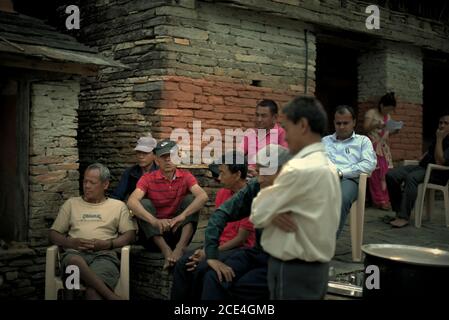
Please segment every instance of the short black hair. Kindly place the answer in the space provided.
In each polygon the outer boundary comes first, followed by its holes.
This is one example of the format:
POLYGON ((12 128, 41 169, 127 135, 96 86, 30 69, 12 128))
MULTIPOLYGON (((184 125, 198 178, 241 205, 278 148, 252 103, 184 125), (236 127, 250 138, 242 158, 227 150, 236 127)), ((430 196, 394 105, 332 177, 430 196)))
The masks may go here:
POLYGON ((307 120, 312 132, 317 133, 323 136, 326 131, 328 122, 326 113, 320 101, 314 97, 298 96, 292 100, 283 108, 282 112, 286 115, 287 119, 295 124, 302 118, 308 119, 307 120))
POLYGON ((209 165, 209 169, 212 173, 213 177, 217 178, 219 175, 219 165, 223 164, 226 165, 231 173, 236 173, 240 171, 240 179, 246 179, 248 171, 248 164, 247 157, 242 153, 234 150, 226 153, 221 158, 217 160, 213 163, 209 165))
POLYGON ((335 114, 344 114, 348 112, 351 114, 353 120, 356 120, 356 115, 354 110, 351 106, 345 105, 338 105, 336 109, 335 114))
POLYGON ((271 115, 277 115, 278 113, 278 106, 275 101, 274 101, 270 99, 264 99, 257 103, 256 108, 259 107, 267 107, 270 109, 271 115))
POLYGON ((380 111, 380 107, 381 105, 386 106, 391 106, 396 107, 396 103, 395 94, 394 92, 390 92, 381 97, 378 107, 379 111, 380 111))
POLYGON ((441 117, 449 116, 449 109, 447 108, 443 109, 443 110, 439 112, 439 119, 443 118, 441 117))

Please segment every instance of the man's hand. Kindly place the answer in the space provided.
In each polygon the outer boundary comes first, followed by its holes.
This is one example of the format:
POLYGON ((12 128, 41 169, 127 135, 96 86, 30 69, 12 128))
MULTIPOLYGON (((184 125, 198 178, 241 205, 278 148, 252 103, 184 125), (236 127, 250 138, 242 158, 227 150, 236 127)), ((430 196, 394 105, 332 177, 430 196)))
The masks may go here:
POLYGON ((449 134, 449 126, 446 126, 443 130, 437 129, 436 134, 436 138, 442 140, 449 134))
POLYGON ((235 274, 231 267, 228 266, 222 262, 216 259, 208 259, 207 262, 209 266, 210 267, 216 272, 219 280, 221 282, 224 280, 228 281, 226 282, 231 282, 235 276, 235 274))
POLYGON ((108 250, 112 249, 111 242, 113 240, 105 240, 93 239, 94 246, 93 250, 95 251, 108 250))
POLYGON ((258 176, 258 173, 255 167, 251 166, 248 167, 247 175, 249 178, 253 178, 258 176))
POLYGON ((187 271, 189 271, 190 272, 195 270, 199 263, 205 259, 205 254, 204 249, 198 249, 189 257, 189 261, 186 263, 187 271))
POLYGON ((286 232, 296 232, 298 228, 294 219, 291 212, 286 212, 278 215, 272 220, 273 224, 282 230, 286 232))
POLYGON ((186 215, 183 213, 181 213, 181 214, 170 220, 170 227, 174 233, 176 231, 180 226, 185 219, 186 219, 186 215))
POLYGON ((94 250, 94 240, 79 238, 69 238, 69 248, 77 250, 82 251, 94 250))
POLYGON ((152 227, 158 228, 161 234, 162 234, 167 231, 169 231, 171 227, 170 224, 170 219, 159 219, 156 218, 150 223, 154 226, 152 227))

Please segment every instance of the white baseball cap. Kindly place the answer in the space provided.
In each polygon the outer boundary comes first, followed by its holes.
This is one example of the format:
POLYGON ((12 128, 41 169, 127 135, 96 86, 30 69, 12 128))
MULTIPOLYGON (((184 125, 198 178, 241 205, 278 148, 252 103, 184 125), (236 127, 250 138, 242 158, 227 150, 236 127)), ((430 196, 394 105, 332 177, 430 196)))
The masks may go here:
POLYGON ((155 139, 150 135, 147 136, 139 138, 137 142, 137 146, 134 149, 134 150, 148 153, 152 152, 155 147, 156 147, 157 143, 156 139, 155 139))

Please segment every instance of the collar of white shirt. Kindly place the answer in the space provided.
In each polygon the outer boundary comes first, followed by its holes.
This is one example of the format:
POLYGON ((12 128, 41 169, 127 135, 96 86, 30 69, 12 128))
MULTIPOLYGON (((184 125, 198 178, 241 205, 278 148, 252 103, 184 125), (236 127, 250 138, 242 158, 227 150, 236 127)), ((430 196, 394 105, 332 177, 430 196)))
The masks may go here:
POLYGON ((355 131, 353 131, 352 135, 348 138, 344 140, 341 140, 337 139, 337 137, 336 133, 332 134, 331 138, 336 142, 339 141, 346 141, 350 139, 353 139, 356 135, 355 131))
POLYGON ((303 158, 307 156, 312 153, 317 152, 325 152, 325 149, 323 143, 319 142, 308 145, 301 150, 300 150, 295 157, 296 158, 303 158))

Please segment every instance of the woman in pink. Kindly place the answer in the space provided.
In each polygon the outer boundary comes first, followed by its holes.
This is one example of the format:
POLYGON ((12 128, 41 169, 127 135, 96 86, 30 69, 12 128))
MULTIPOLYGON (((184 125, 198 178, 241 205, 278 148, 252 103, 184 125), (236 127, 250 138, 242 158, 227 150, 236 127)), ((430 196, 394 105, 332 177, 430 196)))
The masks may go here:
POLYGON ((369 188, 374 208, 375 207, 385 210, 390 210, 391 208, 385 177, 388 170, 393 167, 392 157, 388 143, 389 135, 398 131, 391 132, 386 129, 386 124, 391 118, 390 113, 396 108, 396 102, 393 91, 382 96, 379 102, 378 108, 372 108, 366 112, 364 122, 364 129, 373 144, 373 147, 377 156, 377 164, 376 168, 372 173, 368 181, 369 188))

